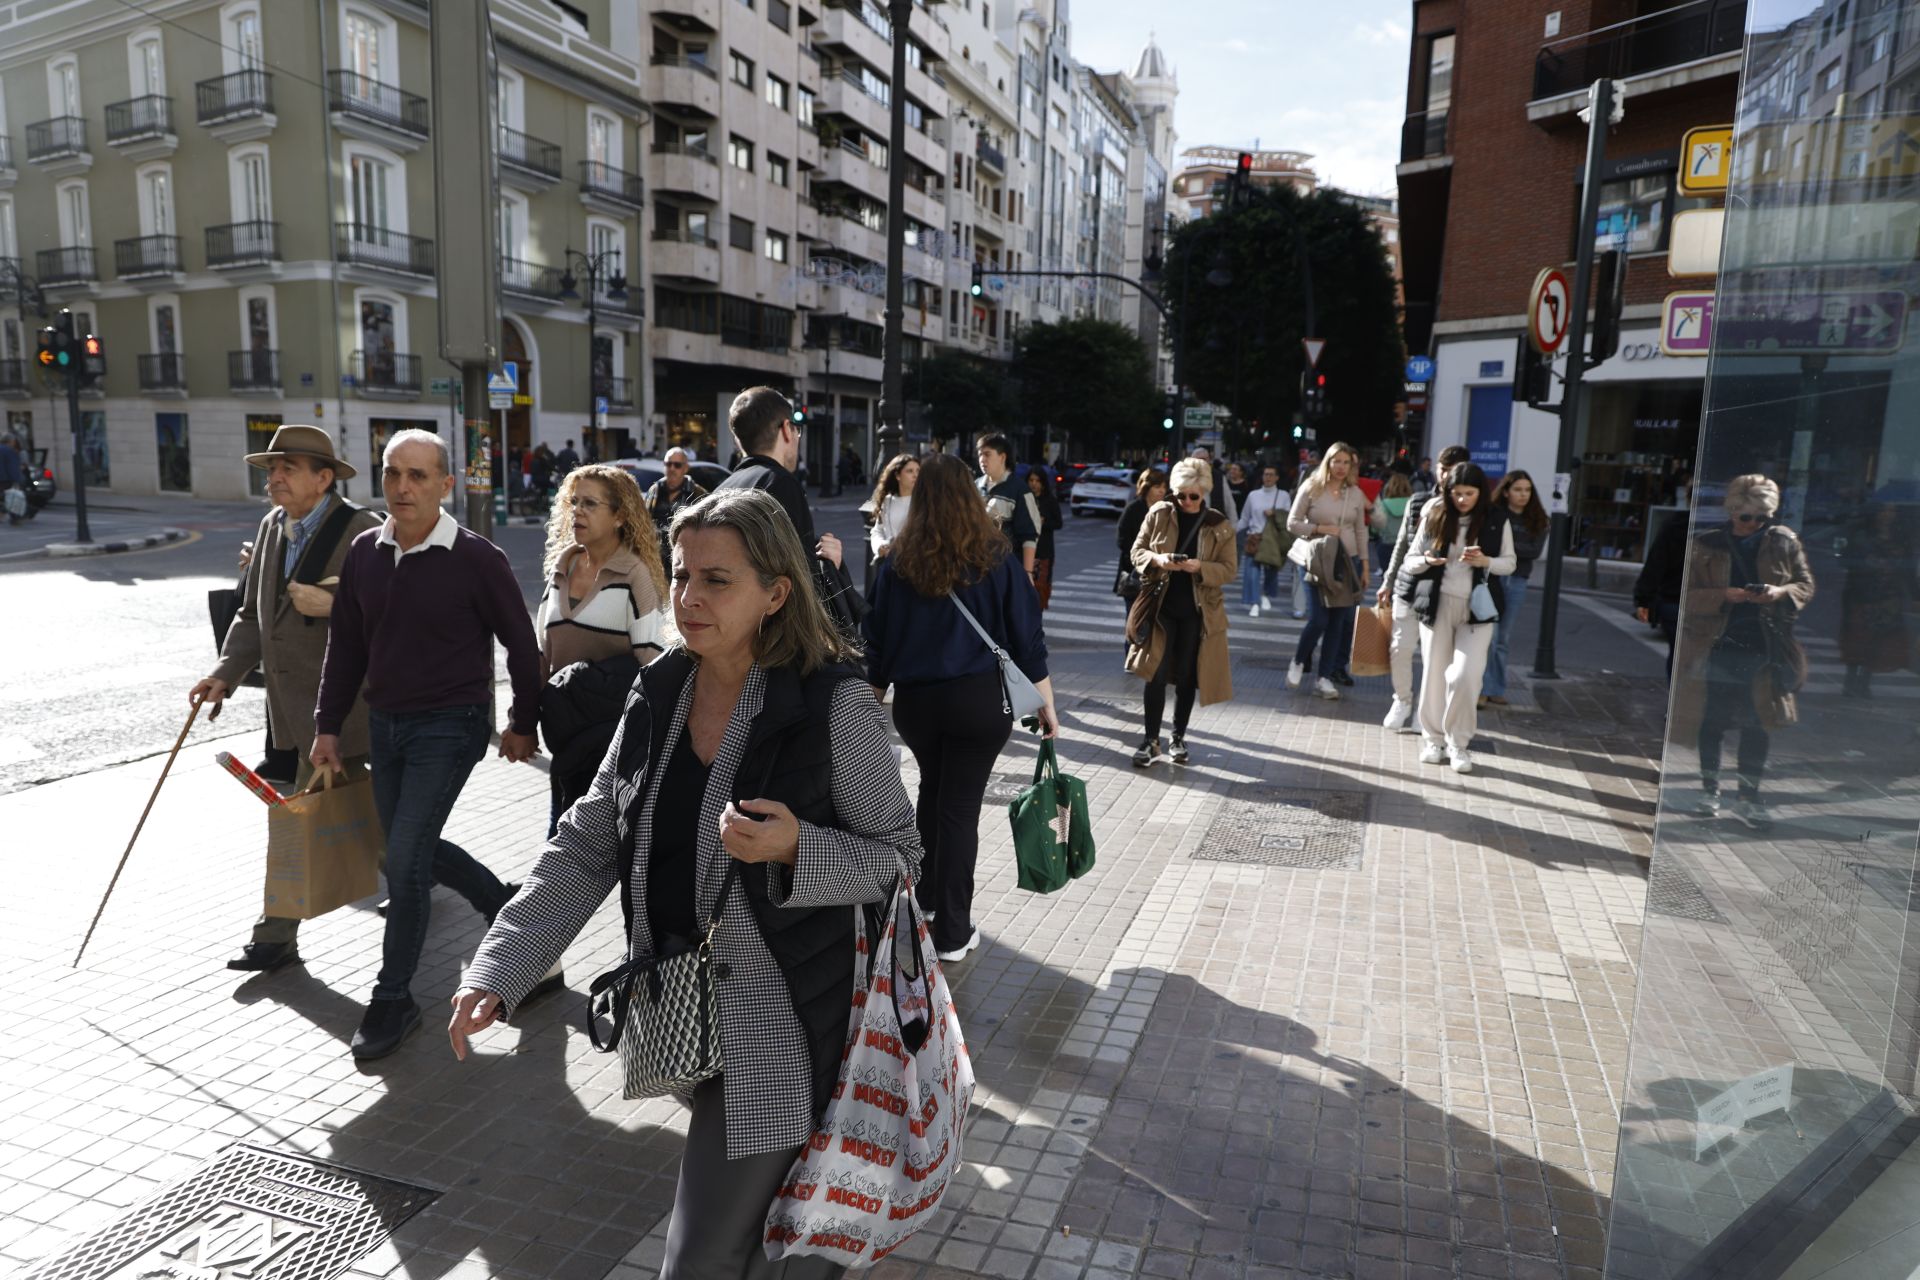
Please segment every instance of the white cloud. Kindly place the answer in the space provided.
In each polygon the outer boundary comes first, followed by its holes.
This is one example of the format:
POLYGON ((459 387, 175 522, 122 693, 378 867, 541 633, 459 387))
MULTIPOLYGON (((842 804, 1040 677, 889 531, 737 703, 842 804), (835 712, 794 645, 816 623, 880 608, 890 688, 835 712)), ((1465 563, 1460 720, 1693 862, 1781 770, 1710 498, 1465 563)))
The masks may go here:
POLYGON ((1354 37, 1364 43, 1379 46, 1406 46, 1410 38, 1410 28, 1400 20, 1389 18, 1374 24, 1361 23, 1354 26, 1354 37))

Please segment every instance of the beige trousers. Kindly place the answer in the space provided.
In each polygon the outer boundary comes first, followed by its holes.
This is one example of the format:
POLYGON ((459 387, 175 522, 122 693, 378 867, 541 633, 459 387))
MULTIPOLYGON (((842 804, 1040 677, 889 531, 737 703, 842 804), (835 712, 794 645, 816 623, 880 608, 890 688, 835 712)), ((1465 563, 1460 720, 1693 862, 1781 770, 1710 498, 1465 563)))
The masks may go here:
POLYGON ((1416 646, 1420 643, 1418 623, 1406 601, 1394 596, 1391 600, 1392 625, 1390 635, 1390 674, 1394 699, 1411 705, 1414 701, 1413 660, 1416 646))
POLYGON ((1426 744, 1441 743, 1452 754, 1466 751, 1477 729, 1477 702, 1496 623, 1474 625, 1469 622, 1469 598, 1464 596, 1441 595, 1433 626, 1420 626, 1423 673, 1419 711, 1420 730, 1426 744))
MULTIPOLYGON (((256 922, 250 942, 257 944, 291 944, 297 940, 300 920, 262 915, 256 922)), ((314 770, 306 754, 301 753, 292 791, 296 793, 305 789, 313 780, 314 770)), ((368 771, 370 754, 343 759, 346 779, 351 780, 364 776, 368 771)))

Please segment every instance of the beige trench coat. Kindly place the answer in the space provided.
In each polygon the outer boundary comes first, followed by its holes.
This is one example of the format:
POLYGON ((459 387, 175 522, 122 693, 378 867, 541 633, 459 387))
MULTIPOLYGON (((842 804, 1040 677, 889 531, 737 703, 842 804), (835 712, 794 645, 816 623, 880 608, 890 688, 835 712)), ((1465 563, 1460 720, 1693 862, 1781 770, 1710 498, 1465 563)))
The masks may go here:
MULTIPOLYGON (((1704 709, 1707 657, 1726 629, 1729 606, 1725 598, 1726 588, 1748 584, 1733 582, 1730 534, 1724 529, 1710 529, 1695 535, 1690 545, 1680 633, 1677 637, 1673 704, 1669 728, 1670 741, 1691 746, 1697 734, 1704 709)), ((1814 594, 1815 586, 1803 546, 1795 533, 1782 525, 1769 526, 1755 558, 1762 585, 1785 587, 1785 598, 1770 607, 1770 623, 1787 631, 1814 594)), ((1797 709, 1793 692, 1777 688, 1764 669, 1754 685, 1755 710, 1762 726, 1771 729, 1796 723, 1797 709)))
MULTIPOLYGON (((1198 661, 1198 699, 1202 706, 1230 700, 1233 695, 1227 635, 1227 617, 1222 587, 1238 578, 1236 537, 1231 520, 1211 509, 1204 516, 1195 552, 1201 566, 1194 585, 1195 597, 1201 613, 1202 635, 1198 661)), ((1152 556, 1174 550, 1178 525, 1173 503, 1164 500, 1150 508, 1131 551, 1132 563, 1146 582, 1170 572, 1154 566, 1152 556)), ((1165 629, 1156 621, 1150 646, 1129 645, 1124 669, 1144 680, 1150 680, 1158 669, 1165 649, 1165 629)))

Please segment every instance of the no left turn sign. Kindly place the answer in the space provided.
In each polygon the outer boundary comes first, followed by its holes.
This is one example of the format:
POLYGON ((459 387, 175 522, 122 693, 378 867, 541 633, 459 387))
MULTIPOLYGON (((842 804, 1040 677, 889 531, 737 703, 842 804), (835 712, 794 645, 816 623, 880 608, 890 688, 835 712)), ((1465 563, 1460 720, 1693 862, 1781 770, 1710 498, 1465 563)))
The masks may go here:
POLYGON ((1537 352, 1551 355, 1558 351, 1565 341, 1571 320, 1571 284, 1564 272, 1554 268, 1542 269, 1536 279, 1530 293, 1528 309, 1528 337, 1537 352))

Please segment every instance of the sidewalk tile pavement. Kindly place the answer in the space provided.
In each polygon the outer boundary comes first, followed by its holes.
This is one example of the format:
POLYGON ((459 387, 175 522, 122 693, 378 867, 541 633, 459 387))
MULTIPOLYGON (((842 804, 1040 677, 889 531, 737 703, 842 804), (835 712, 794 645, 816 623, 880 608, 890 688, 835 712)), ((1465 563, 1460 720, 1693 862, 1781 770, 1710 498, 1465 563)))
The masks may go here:
MULTIPOLYGON (((1100 855, 1095 871, 1049 898, 1017 891, 1007 824, 995 803, 983 812, 977 912, 986 944, 949 971, 980 1083, 963 1166, 932 1225, 872 1273, 881 1280, 1358 1277, 1598 1277, 1654 808, 1661 687, 1605 675, 1545 685, 1482 719, 1483 761, 1472 776, 1416 763, 1418 739, 1380 730, 1386 682, 1368 679, 1331 704, 1285 691, 1281 677, 1297 622, 1233 618, 1236 700, 1194 712, 1191 766, 1132 769, 1141 685, 1119 670, 1119 611, 1103 569, 1061 583, 1054 676, 1063 718, 1062 767, 1086 780, 1100 855), (1354 838, 1350 857, 1303 857, 1327 831, 1354 838), (1233 861, 1208 856, 1231 835, 1233 861)), ((23 1269, 236 1141, 312 1155, 443 1192, 347 1273, 358 1277, 648 1277, 657 1270, 685 1122, 672 1101, 622 1102, 617 1061, 592 1052, 579 1024, 587 981, 616 962, 623 937, 614 902, 602 907, 567 956, 568 991, 532 1005, 459 1064, 442 1039, 443 1011, 483 922, 442 890, 417 985, 428 1026, 392 1058, 358 1067, 345 1051, 380 959, 372 899, 302 926, 303 965, 252 978, 222 969, 257 910, 264 815, 212 761, 221 739, 197 737, 180 756, 81 967, 68 964, 161 765, 156 758, 0 797, 10 894, 0 904, 0 997, 12 1014, 0 1128, 0 1261, 23 1269)), ((489 758, 475 770, 447 832, 503 876, 516 877, 537 856, 547 811, 544 774, 489 758)), ((1032 739, 1016 733, 995 782, 1017 788, 1031 775, 1032 739)))

